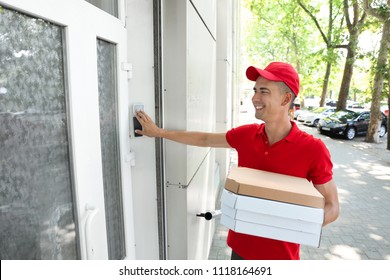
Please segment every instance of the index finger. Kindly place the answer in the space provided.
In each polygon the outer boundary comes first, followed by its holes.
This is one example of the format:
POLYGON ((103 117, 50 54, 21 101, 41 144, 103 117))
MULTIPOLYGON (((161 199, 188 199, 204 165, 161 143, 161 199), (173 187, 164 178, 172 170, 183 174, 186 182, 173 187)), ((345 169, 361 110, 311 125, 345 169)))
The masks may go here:
POLYGON ((150 117, 143 111, 138 111, 137 114, 140 119, 144 122, 148 121, 152 121, 150 117))

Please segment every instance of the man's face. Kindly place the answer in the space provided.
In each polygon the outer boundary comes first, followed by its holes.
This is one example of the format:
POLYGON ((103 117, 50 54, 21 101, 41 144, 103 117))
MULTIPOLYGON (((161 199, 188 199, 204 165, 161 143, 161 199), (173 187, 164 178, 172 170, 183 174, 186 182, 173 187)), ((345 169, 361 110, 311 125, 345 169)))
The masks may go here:
POLYGON ((254 88, 254 94, 252 98, 252 102, 255 108, 255 117, 266 122, 278 118, 283 114, 286 114, 286 109, 285 104, 286 95, 281 93, 277 82, 271 81, 259 76, 256 81, 254 88))

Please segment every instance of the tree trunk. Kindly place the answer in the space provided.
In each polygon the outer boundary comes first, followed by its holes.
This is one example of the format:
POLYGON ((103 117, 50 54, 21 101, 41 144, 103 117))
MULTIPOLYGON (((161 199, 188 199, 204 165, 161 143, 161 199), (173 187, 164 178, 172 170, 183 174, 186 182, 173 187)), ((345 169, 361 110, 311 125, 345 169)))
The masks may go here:
POLYGON ((387 148, 390 152, 390 139, 389 135, 390 123, 390 50, 388 55, 387 72, 387 89, 389 90, 387 98, 387 109, 389 113, 389 114, 387 117, 387 148))
POLYGON ((358 43, 359 36, 366 18, 367 14, 364 10, 360 19, 358 19, 359 15, 359 6, 361 4, 357 1, 352 1, 354 7, 350 7, 349 0, 344 0, 344 13, 349 33, 349 41, 347 49, 347 55, 344 70, 342 81, 340 88, 339 96, 337 105, 336 110, 346 109, 347 105, 347 101, 349 93, 351 81, 353 73, 353 69, 356 58, 356 54, 358 43), (353 12, 353 19, 351 20, 349 13, 351 9, 353 12))
POLYGON ((329 60, 327 63, 325 77, 324 76, 323 86, 320 103, 320 107, 324 107, 325 106, 326 96, 327 95, 329 79, 331 71, 331 63, 329 60))
MULTIPOLYGON (((387 150, 389 150, 390 152, 390 139, 389 135, 390 123, 390 112, 389 113, 389 114, 387 118, 387 150)), ((389 84, 388 89, 389 87, 388 100, 388 110, 390 111, 389 109, 390 109, 390 72, 389 70, 388 82, 389 84)), ((389 67, 390 65, 390 56, 389 58, 389 67)))
POLYGON ((386 21, 383 25, 383 29, 379 52, 377 60, 376 71, 374 81, 372 96, 371 109, 370 108, 371 114, 370 121, 367 134, 365 141, 372 143, 379 143, 379 132, 380 124, 382 120, 382 115, 380 109, 380 104, 382 96, 383 86, 387 65, 387 59, 389 51, 390 24, 390 21, 386 21))
POLYGON ((357 46, 359 33, 357 31, 356 34, 351 34, 350 39, 347 50, 347 55, 344 70, 342 81, 340 88, 338 100, 336 110, 345 110, 347 106, 347 98, 348 100, 350 86, 353 74, 353 69, 356 58, 356 48, 357 46))

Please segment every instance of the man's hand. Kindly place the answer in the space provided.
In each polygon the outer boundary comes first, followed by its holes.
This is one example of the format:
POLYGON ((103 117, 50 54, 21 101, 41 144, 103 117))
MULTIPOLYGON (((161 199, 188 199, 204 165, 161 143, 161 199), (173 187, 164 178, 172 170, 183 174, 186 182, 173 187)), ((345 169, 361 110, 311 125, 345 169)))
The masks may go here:
POLYGON ((163 129, 159 128, 146 113, 142 111, 137 111, 139 112, 136 112, 135 116, 142 126, 143 130, 136 130, 134 131, 138 134, 143 135, 150 137, 162 137, 162 135, 163 129))

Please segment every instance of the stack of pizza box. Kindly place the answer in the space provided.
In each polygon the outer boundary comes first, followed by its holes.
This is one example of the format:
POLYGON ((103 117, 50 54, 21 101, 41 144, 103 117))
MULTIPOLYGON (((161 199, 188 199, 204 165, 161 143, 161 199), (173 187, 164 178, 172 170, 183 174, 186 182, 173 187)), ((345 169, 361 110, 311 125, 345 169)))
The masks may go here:
POLYGON ((324 216, 324 206, 325 202, 323 197, 307 179, 247 168, 237 167, 231 169, 225 183, 225 188, 222 195, 222 209, 221 223, 228 228, 234 231, 241 233, 317 247, 319 247, 321 238, 322 227, 324 216))

